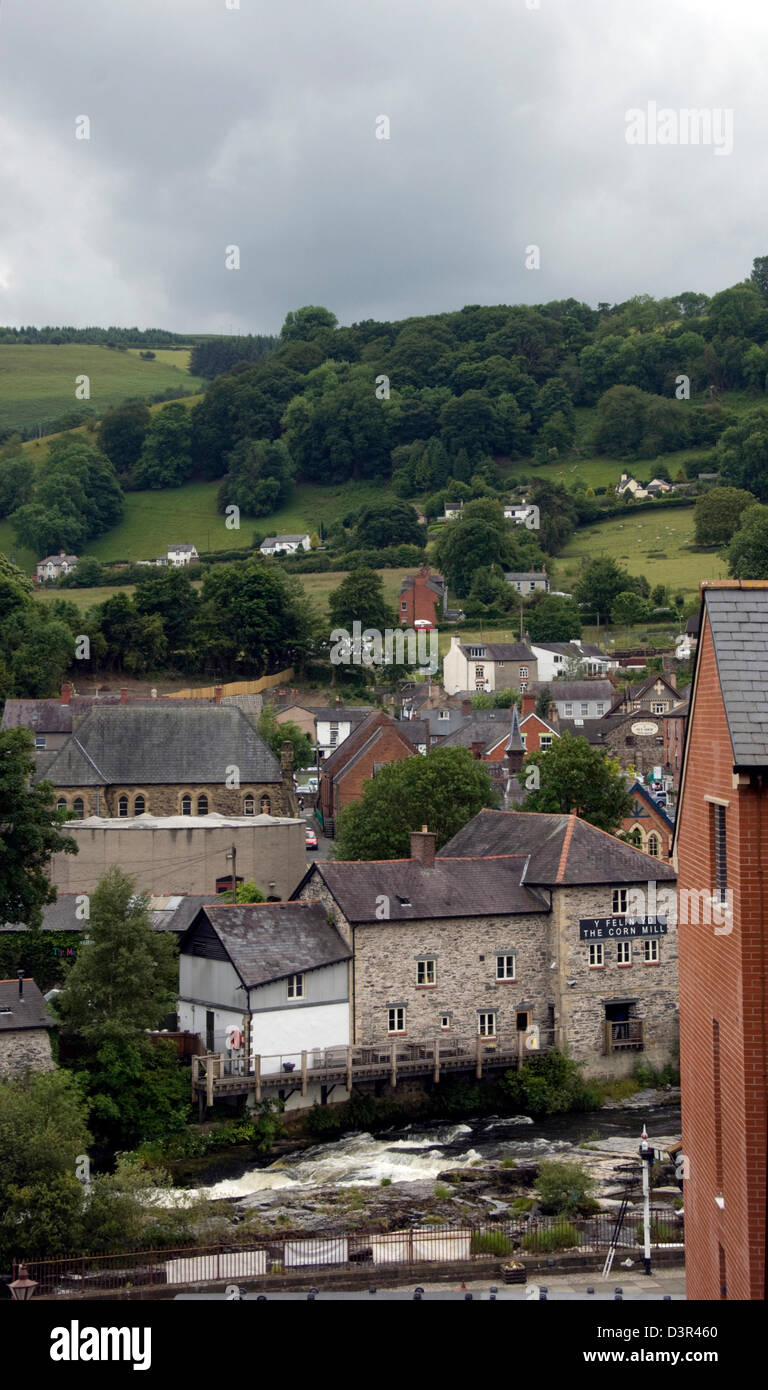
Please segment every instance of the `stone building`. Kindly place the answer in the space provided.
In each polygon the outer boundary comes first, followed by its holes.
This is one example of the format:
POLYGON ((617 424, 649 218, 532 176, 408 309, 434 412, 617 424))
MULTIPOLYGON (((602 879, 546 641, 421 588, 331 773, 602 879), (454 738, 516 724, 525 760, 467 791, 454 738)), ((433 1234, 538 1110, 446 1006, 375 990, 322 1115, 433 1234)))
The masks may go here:
POLYGON ((59 804, 80 818, 94 816, 124 819, 150 813, 157 816, 204 816, 216 811, 223 816, 294 815, 297 809, 293 784, 292 745, 285 743, 282 764, 273 754, 243 710, 233 705, 175 701, 169 703, 153 701, 93 706, 83 714, 72 713, 72 733, 56 751, 38 758, 37 776, 53 783, 59 804))
POLYGON ((526 1048, 565 1047, 590 1075, 621 1075, 630 1072, 639 1052, 656 1066, 672 1058, 676 1044, 677 946, 673 869, 573 816, 482 811, 435 858, 435 837, 424 830, 411 836, 411 859, 395 861, 316 863, 297 889, 297 897, 322 901, 354 953, 352 1041, 361 1045, 398 1037, 421 1042, 452 1034, 461 1039, 524 1035, 526 1048))
POLYGON ((443 684, 448 695, 468 691, 492 692, 498 690, 528 690, 536 682, 538 673, 537 662, 529 644, 524 642, 498 643, 476 642, 464 644, 457 634, 452 634, 450 647, 443 661, 443 684))
POLYGON ((53 1071, 55 1067, 51 1052, 50 1031, 56 1022, 49 1013, 44 998, 33 979, 20 978, 16 980, 0 981, 0 1077, 10 1078, 22 1076, 27 1071, 53 1071))

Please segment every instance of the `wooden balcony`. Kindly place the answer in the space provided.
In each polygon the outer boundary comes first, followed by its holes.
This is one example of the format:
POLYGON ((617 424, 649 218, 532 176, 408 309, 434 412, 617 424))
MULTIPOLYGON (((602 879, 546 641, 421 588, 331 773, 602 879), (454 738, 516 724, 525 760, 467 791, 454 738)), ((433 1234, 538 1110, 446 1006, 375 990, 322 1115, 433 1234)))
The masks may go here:
POLYGON ((630 1019, 625 1021, 605 1021, 605 1054, 610 1055, 617 1052, 629 1050, 642 1051, 644 1047, 644 1019, 630 1019))
POLYGON ((256 1100, 282 1090, 300 1090, 304 1097, 311 1083, 318 1083, 330 1090, 341 1084, 349 1092, 358 1081, 384 1080, 394 1087, 402 1077, 428 1076, 437 1083, 443 1074, 471 1070, 479 1080, 488 1069, 515 1069, 526 1056, 524 1032, 516 1031, 505 1035, 421 1042, 390 1041, 369 1045, 308 1050, 292 1054, 258 1055, 252 1058, 250 1068, 246 1057, 217 1053, 209 1053, 192 1058, 192 1092, 202 1105, 212 1105, 216 1097, 254 1093, 256 1100))

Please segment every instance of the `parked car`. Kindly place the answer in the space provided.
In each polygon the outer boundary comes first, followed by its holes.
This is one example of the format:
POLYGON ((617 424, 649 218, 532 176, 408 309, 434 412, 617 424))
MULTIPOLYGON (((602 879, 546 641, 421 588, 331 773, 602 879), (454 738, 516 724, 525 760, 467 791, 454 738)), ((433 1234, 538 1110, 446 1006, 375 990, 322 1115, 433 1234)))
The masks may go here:
POLYGON ((316 833, 311 827, 307 826, 305 834, 306 836, 306 850, 318 850, 318 841, 316 833))
POLYGON ((309 776, 301 772, 297 781, 295 778, 295 787, 297 794, 308 795, 317 793, 318 789, 318 780, 316 776, 309 776))

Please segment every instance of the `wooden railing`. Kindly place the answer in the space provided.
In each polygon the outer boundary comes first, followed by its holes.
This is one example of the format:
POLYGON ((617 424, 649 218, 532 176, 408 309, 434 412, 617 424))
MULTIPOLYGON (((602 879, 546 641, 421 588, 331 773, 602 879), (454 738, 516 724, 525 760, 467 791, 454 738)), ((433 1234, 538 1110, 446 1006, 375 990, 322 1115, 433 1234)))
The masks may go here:
POLYGON ((355 1081, 386 1078, 393 1087, 401 1076, 428 1075, 437 1083, 445 1072, 473 1070, 478 1080, 487 1068, 516 1067, 530 1053, 526 1047, 526 1034, 520 1030, 505 1035, 419 1042, 389 1041, 364 1045, 306 1050, 289 1054, 257 1055, 249 1059, 239 1054, 211 1053, 192 1058, 192 1091, 211 1106, 216 1096, 254 1092, 257 1101, 265 1090, 299 1089, 304 1097, 311 1082, 331 1087, 342 1084, 350 1092, 355 1081))
POLYGON ((640 1019, 631 1019, 624 1021, 615 1021, 605 1020, 605 1052, 609 1055, 617 1051, 630 1050, 643 1050, 644 1044, 644 1021, 640 1019))

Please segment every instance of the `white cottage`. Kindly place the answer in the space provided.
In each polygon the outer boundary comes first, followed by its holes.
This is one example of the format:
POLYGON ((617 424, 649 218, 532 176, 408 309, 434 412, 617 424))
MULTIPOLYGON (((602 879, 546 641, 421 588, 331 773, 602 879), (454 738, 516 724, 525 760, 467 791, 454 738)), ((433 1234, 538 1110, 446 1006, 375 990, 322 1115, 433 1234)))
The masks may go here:
MULTIPOLYGON (((325 907, 317 900, 243 905, 215 904, 202 907, 179 943, 178 1027, 198 1034, 209 1052, 223 1054, 244 1071, 253 1071, 253 1058, 259 1056, 261 1075, 286 1071, 286 1109, 321 1103, 320 1084, 311 1082, 305 1098, 291 1086, 290 1073, 299 1067, 302 1053, 350 1045, 349 948, 327 916, 325 907)), ((338 1087, 334 1099, 345 1099, 338 1087)))

